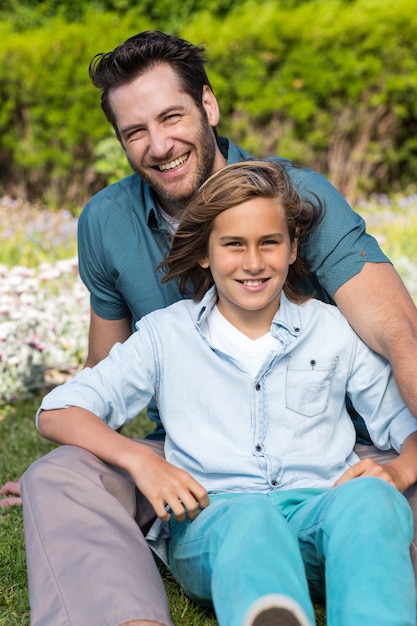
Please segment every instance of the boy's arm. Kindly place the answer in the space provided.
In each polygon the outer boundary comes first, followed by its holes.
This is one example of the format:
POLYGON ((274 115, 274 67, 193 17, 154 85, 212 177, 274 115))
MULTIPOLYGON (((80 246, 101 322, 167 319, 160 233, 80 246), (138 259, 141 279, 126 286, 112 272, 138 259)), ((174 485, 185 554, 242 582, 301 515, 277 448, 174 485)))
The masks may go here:
POLYGON ((124 436, 113 430, 96 415, 85 409, 76 406, 63 409, 41 410, 38 420, 38 429, 42 436, 58 443, 78 446, 87 450, 107 463, 117 466, 129 472, 139 489, 154 507, 156 515, 163 521, 168 521, 170 516, 165 507, 170 507, 178 522, 184 521, 186 517, 193 520, 198 514, 199 510, 206 507, 209 503, 208 495, 204 487, 185 471, 174 466, 161 458, 145 445, 124 436))
POLYGON ((390 483, 403 493, 409 487, 417 482, 417 432, 410 434, 403 444, 399 456, 383 465, 376 462, 371 459, 363 459, 345 471, 343 475, 336 481, 335 485, 338 485, 360 476, 371 476, 378 477, 390 483))

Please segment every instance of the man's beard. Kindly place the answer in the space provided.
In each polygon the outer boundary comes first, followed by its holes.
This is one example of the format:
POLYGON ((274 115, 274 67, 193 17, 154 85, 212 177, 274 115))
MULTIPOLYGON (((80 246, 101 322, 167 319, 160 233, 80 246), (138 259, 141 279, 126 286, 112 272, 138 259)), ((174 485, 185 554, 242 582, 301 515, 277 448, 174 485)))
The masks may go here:
POLYGON ((196 144, 199 148, 197 169, 193 183, 186 193, 180 191, 176 193, 168 190, 151 176, 146 173, 133 161, 127 157, 130 165, 133 170, 144 182, 148 184, 158 197, 170 203, 178 204, 183 207, 188 205, 202 185, 210 176, 213 172, 217 146, 216 139, 213 129, 208 123, 203 114, 202 116, 200 130, 196 139, 196 144))

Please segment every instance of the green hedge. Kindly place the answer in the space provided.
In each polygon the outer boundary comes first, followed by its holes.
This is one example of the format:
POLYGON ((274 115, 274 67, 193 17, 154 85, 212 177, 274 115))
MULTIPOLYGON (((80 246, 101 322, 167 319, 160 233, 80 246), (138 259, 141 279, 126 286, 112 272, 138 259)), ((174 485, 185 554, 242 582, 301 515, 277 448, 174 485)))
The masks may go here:
POLYGON ((281 1, 250 0, 240 5, 235 0, 190 1, 180 4, 165 0, 140 3, 140 8, 116 11, 117 0, 108 0, 85 10, 79 21, 68 21, 64 13, 42 19, 40 24, 20 31, 12 20, 0 23, 0 102, 0 184, 5 192, 18 191, 30 198, 42 198, 50 204, 71 203, 79 205, 100 186, 127 170, 99 106, 99 95, 89 82, 87 67, 96 52, 107 51, 135 32, 149 28, 174 31, 195 43, 207 43, 208 72, 223 112, 220 130, 257 155, 280 154, 324 172, 351 199, 360 192, 404 190, 414 184, 417 161, 417 11, 410 11, 409 0, 333 0, 281 1), (113 12, 104 12, 99 8, 114 8, 113 12))

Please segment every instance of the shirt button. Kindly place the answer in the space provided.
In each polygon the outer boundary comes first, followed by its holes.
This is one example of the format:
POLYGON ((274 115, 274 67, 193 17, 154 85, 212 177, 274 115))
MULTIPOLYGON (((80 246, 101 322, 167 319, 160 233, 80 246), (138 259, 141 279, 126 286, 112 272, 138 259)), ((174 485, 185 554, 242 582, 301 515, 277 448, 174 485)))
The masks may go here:
POLYGON ((277 485, 277 481, 276 480, 272 480, 271 482, 272 486, 276 486, 277 485))
POLYGON ((257 452, 261 452, 262 448, 262 447, 259 443, 257 444, 256 444, 255 448, 257 452))
POLYGON ((360 253, 360 256, 364 257, 365 255, 366 257, 366 251, 362 250, 360 253))
POLYGON ((256 390, 259 391, 261 387, 260 383, 257 383, 255 387, 256 390))

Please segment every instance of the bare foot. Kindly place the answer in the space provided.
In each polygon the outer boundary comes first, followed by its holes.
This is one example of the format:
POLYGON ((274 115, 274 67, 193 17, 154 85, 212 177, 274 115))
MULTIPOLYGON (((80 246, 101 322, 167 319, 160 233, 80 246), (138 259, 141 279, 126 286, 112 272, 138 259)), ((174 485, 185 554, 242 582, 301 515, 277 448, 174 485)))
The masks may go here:
POLYGON ((19 497, 8 497, 0 499, 0 508, 7 508, 14 505, 21 505, 23 500, 19 497))
POLYGON ((15 482, 9 481, 4 484, 0 489, 0 496, 9 496, 4 498, 0 499, 0 508, 6 508, 10 506, 22 504, 20 489, 20 482, 15 482))
POLYGON ((20 488, 20 481, 15 482, 9 481, 8 480, 0 489, 0 495, 8 495, 13 494, 11 495, 19 496, 21 495, 20 488))

